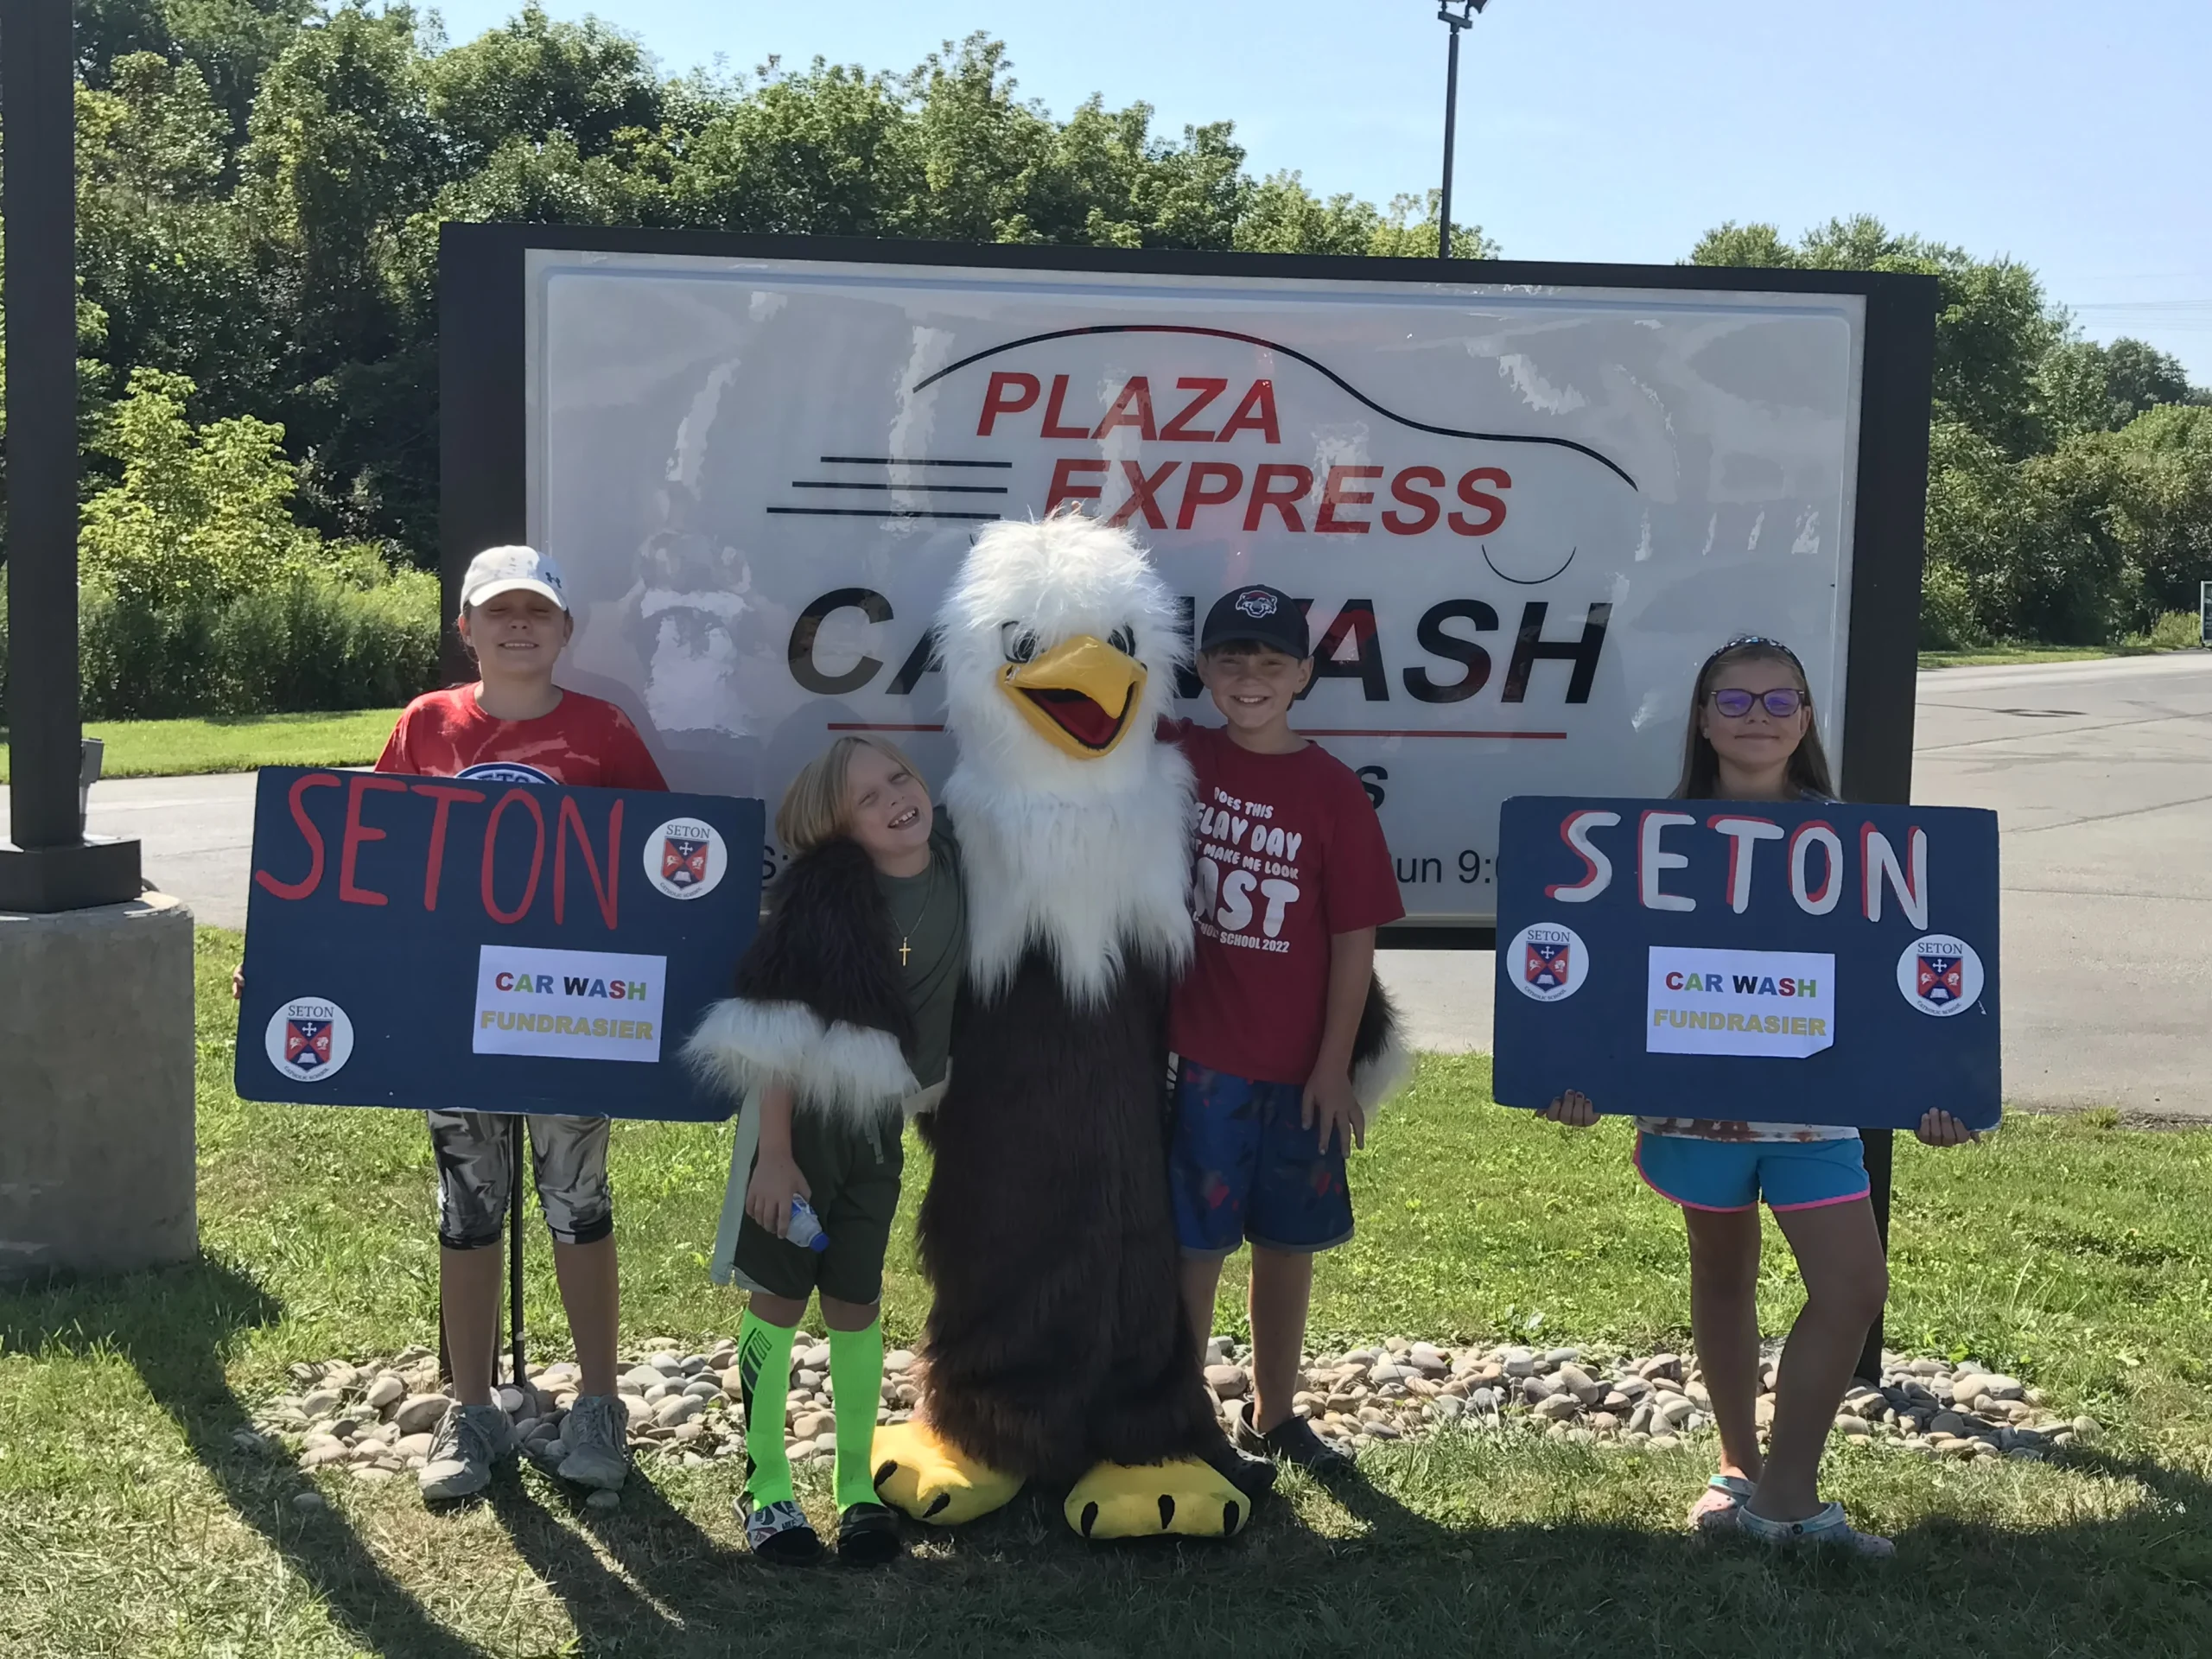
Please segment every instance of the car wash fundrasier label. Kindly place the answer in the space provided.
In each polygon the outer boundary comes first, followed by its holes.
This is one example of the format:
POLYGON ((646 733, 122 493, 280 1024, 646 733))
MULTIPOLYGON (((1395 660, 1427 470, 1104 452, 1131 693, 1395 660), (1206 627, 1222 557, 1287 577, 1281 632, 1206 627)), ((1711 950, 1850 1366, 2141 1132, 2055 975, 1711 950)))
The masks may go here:
POLYGON ((723 995, 758 918, 763 808, 757 800, 564 786, 484 771, 454 779, 270 767, 259 773, 235 1085, 241 1097, 264 1101, 692 1120, 726 1117, 730 1103, 700 1085, 678 1058, 705 1006, 723 995))
POLYGON ((1502 810, 1494 1087, 1499 1102, 1538 1109, 1570 1088, 1586 1094, 1602 1113, 1910 1128, 1929 1108, 1944 1108, 1978 1129, 1994 1126, 2000 1114, 1997 823, 1993 812, 1959 808, 1516 797, 1502 810))

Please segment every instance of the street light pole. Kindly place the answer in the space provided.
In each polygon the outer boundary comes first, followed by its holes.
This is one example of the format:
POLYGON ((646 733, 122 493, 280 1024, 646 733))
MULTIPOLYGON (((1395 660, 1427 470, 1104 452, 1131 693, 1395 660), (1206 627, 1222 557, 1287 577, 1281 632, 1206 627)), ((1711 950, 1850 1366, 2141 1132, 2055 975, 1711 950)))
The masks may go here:
POLYGON ((1449 32, 1446 100, 1445 113, 1442 177, 1440 209, 1440 258, 1451 257, 1452 202, 1460 37, 1461 31, 1471 27, 1475 16, 1483 10, 1488 0, 1440 0, 1438 19, 1446 23, 1449 32))
POLYGON ((0 911, 51 912, 134 900, 142 890, 137 842, 86 842, 80 824, 80 685, 79 649, 73 97, 75 72, 71 0, 0 0, 0 104, 7 131, 0 186, 7 249, 4 283, 8 482, 7 554, 11 849, 0 842, 0 911))

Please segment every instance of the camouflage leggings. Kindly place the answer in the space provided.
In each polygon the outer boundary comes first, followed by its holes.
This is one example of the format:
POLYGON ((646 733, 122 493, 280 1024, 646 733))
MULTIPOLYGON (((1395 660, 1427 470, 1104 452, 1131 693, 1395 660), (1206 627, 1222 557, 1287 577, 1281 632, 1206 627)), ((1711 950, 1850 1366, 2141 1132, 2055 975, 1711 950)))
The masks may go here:
POLYGON ((526 1121, 534 1159, 535 1184, 550 1232, 557 1243, 587 1244, 608 1236, 613 1230, 607 1168, 609 1120, 575 1116, 432 1111, 427 1114, 439 1173, 439 1240, 445 1248, 459 1250, 494 1246, 500 1241, 512 1197, 516 1139, 526 1121))

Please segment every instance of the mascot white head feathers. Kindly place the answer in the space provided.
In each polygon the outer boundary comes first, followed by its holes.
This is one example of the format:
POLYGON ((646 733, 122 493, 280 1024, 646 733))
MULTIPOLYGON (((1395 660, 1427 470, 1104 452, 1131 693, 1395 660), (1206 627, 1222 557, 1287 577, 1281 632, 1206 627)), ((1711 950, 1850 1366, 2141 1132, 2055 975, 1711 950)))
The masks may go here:
POLYGON ((1068 511, 1034 523, 1000 522, 980 534, 938 615, 938 646, 946 676, 948 723, 961 753, 944 794, 961 836, 969 898, 971 981, 986 998, 1003 987, 1032 946, 1048 950, 1064 987, 1078 1001, 1104 999, 1133 957, 1177 969, 1192 949, 1185 872, 1191 776, 1177 749, 1155 741, 1156 721, 1171 712, 1174 671, 1186 660, 1174 601, 1130 536, 1068 511))

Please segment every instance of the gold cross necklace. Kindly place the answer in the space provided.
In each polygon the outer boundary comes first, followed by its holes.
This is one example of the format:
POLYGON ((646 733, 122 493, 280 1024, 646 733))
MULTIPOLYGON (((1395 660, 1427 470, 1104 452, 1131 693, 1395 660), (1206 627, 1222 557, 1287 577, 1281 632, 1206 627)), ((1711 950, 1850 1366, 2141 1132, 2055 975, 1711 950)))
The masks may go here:
MULTIPOLYGON (((912 925, 900 928, 901 939, 899 950, 899 960, 902 967, 908 965, 911 956, 910 934, 918 929, 921 921, 925 918, 934 898, 934 888, 925 887, 923 903, 912 925)), ((898 919, 893 911, 892 917, 896 925, 898 919)), ((925 868, 923 875, 927 876, 929 870, 925 868)))

